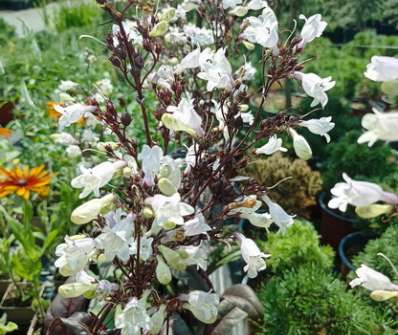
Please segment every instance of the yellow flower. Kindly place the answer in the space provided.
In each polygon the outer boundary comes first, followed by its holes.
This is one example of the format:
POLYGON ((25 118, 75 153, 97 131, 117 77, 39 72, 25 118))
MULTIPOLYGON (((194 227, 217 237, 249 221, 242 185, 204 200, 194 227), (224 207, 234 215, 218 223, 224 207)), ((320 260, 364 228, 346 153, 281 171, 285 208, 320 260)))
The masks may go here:
POLYGON ((47 196, 49 192, 49 185, 51 178, 49 172, 44 170, 44 165, 42 165, 31 169, 28 167, 17 167, 13 169, 7 169, 0 167, 0 198, 8 195, 14 193, 28 201, 31 191, 41 196, 47 196))

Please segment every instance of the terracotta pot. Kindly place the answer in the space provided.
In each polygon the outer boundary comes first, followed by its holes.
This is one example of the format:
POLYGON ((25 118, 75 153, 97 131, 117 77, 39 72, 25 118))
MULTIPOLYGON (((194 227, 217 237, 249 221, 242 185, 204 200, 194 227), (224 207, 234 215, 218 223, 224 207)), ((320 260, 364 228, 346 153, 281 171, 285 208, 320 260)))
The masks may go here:
MULTIPOLYGON (((12 282, 8 287, 2 298, 0 305, 0 311, 7 314, 7 320, 14 322, 20 326, 20 328, 24 327, 28 328, 35 314, 35 313, 31 305, 25 306, 14 306, 7 304, 7 300, 14 289, 15 291, 15 286, 12 282)), ((30 284, 27 283, 23 283, 22 286, 26 286, 30 284)), ((44 287, 40 290, 43 291, 44 287)))
POLYGON ((354 227, 355 219, 344 216, 337 211, 329 208, 327 205, 327 196, 325 192, 322 192, 318 197, 318 203, 321 210, 321 223, 319 227, 319 231, 321 238, 322 243, 328 244, 332 246, 337 251, 340 242, 344 237, 354 231, 354 227))

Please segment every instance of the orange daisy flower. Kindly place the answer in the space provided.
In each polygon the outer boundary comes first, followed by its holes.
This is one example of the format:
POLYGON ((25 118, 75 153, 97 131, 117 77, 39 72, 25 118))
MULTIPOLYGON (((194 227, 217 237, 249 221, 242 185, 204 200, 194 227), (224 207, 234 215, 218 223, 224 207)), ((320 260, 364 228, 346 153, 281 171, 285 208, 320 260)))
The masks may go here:
POLYGON ((6 138, 10 138, 12 135, 12 131, 10 129, 6 128, 0 128, 0 137, 6 138))
POLYGON ((51 180, 51 176, 48 171, 44 170, 45 165, 41 165, 32 169, 28 167, 17 167, 13 169, 7 169, 0 167, 0 198, 14 193, 28 201, 31 191, 41 196, 47 196, 49 192, 49 184, 51 180))

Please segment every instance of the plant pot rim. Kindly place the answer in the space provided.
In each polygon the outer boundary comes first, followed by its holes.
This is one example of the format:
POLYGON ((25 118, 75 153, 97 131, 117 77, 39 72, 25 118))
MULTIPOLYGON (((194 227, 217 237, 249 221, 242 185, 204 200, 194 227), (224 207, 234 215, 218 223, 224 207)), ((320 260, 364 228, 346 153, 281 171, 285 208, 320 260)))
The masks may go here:
MULTIPOLYGON (((9 293, 12 289, 14 285, 15 284, 11 281, 7 287, 7 288, 1 299, 0 304, 0 308, 5 309, 16 309, 14 308, 31 309, 32 307, 32 303, 26 306, 20 306, 4 305, 4 304, 9 293)), ((43 294, 45 286, 43 283, 40 288, 40 297, 43 294)), ((25 286, 30 285, 28 284, 32 284, 28 282, 22 282, 21 284, 25 286)))
POLYGON ((349 245, 351 241, 365 240, 369 240, 374 238, 377 236, 375 233, 367 231, 359 231, 348 234, 340 241, 338 248, 338 254, 343 264, 352 271, 356 271, 356 267, 352 264, 351 260, 347 257, 345 252, 347 245, 349 245))
POLYGON ((329 215, 341 221, 347 221, 345 222, 355 223, 356 221, 355 219, 347 217, 342 215, 338 212, 328 207, 325 200, 327 196, 327 192, 323 191, 319 193, 318 198, 318 203, 322 210, 328 214, 329 215))

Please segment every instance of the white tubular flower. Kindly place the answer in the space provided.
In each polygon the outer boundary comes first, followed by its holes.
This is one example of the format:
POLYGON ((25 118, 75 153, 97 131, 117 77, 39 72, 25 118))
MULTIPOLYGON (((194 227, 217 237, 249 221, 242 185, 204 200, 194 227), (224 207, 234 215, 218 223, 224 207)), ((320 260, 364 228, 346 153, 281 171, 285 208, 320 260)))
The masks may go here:
POLYGON ((358 138, 358 143, 360 144, 368 142, 369 147, 373 146, 376 141, 380 140, 390 142, 398 141, 398 112, 392 112, 384 113, 379 111, 375 108, 373 108, 374 114, 369 113, 365 115, 362 119, 362 127, 368 130, 358 138))
POLYGON ((200 66, 199 61, 199 59, 201 52, 200 48, 197 48, 185 56, 177 66, 176 71, 177 73, 181 73, 188 69, 192 69, 196 68, 200 66))
POLYGON ((225 55, 225 49, 219 49, 215 54, 207 49, 201 53, 200 61, 201 71, 197 76, 202 79, 207 81, 207 90, 210 92, 216 88, 220 89, 231 90, 234 84, 231 65, 225 55))
POLYGON ((162 193, 168 196, 170 196, 177 192, 180 187, 181 183, 182 176, 181 169, 182 161, 179 159, 174 159, 169 156, 164 156, 161 160, 161 165, 158 176, 159 180, 158 182, 158 186, 162 193))
POLYGON ((99 199, 93 199, 81 205, 74 210, 71 215, 71 221, 75 224, 82 225, 90 222, 98 217, 98 215, 103 214, 106 210, 110 208, 113 203, 115 198, 113 194, 109 194, 99 199))
POLYGON ((151 320, 150 333, 153 334, 159 334, 161 331, 162 330, 166 315, 166 305, 161 305, 157 311, 151 316, 151 320))
POLYGON ((222 2, 224 9, 227 9, 234 8, 239 5, 242 4, 243 1, 241 0, 223 0, 222 2))
POLYGON ((374 81, 381 82, 396 80, 398 79, 398 58, 382 56, 373 56, 371 59, 371 63, 368 64, 366 72, 364 74, 367 78, 374 81))
POLYGON ((79 85, 79 84, 70 80, 65 80, 67 81, 61 80, 61 82, 58 87, 57 90, 63 92, 69 92, 75 90, 79 85))
POLYGON ((131 214, 124 213, 120 208, 117 211, 109 213, 105 216, 106 223, 102 230, 102 232, 95 240, 99 249, 103 250, 105 258, 105 260, 111 262, 117 256, 122 262, 126 262, 129 258, 129 243, 134 229, 133 222, 135 217, 131 214))
POLYGON ((142 169, 145 177, 144 182, 150 186, 154 186, 154 180, 155 176, 159 173, 160 168, 161 160, 163 156, 163 151, 160 147, 156 145, 151 148, 151 147, 146 144, 144 144, 141 152, 139 153, 138 158, 142 163, 142 169))
POLYGON ((255 67, 249 62, 244 62, 246 63, 242 66, 240 68, 237 72, 237 76, 241 78, 242 81, 249 81, 253 79, 255 77, 256 71, 255 67))
POLYGON ((268 7, 267 1, 263 0, 252 0, 247 4, 247 8, 250 10, 257 10, 264 9, 262 8, 268 7))
POLYGON ((80 157, 82 153, 80 147, 76 145, 69 145, 66 149, 65 151, 68 157, 73 158, 71 159, 75 158, 80 157))
POLYGON ((249 9, 245 6, 236 6, 236 7, 229 11, 229 14, 234 16, 241 17, 245 16, 248 13, 249 9))
POLYGON ((294 223, 294 216, 290 215, 279 205, 271 200, 267 195, 263 195, 262 199, 266 203, 269 208, 269 211, 273 222, 279 227, 282 232, 284 231, 294 223))
POLYGON ((311 133, 325 137, 327 143, 331 142, 330 141, 330 137, 328 133, 329 132, 335 127, 335 123, 331 122, 332 118, 333 117, 323 117, 319 119, 312 119, 303 121, 299 123, 299 125, 307 128, 311 133))
POLYGON ((114 162, 104 162, 92 168, 87 169, 81 165, 81 175, 73 179, 71 183, 72 187, 77 188, 83 188, 83 191, 79 194, 81 199, 86 197, 93 192, 97 198, 100 194, 100 189, 109 183, 115 173, 119 170, 123 169, 127 164, 123 161, 118 161, 114 162))
MULTIPOLYGON (((149 236, 149 238, 144 235, 140 237, 140 260, 145 261, 146 261, 151 257, 153 252, 152 249, 153 238, 149 236)), ((131 241, 130 250, 130 254, 133 255, 137 255, 137 242, 138 241, 135 240, 131 241)))
POLYGON ((327 25, 327 22, 323 21, 322 20, 322 16, 319 14, 315 14, 307 19, 304 15, 300 15, 299 18, 305 21, 305 23, 303 27, 300 35, 301 35, 302 40, 299 44, 299 47, 302 48, 306 46, 306 45, 322 35, 327 25))
MULTIPOLYGON (((137 28, 137 24, 133 21, 128 20, 124 20, 122 24, 124 30, 126 34, 128 41, 134 44, 142 45, 143 39, 137 28)), ((118 37, 121 33, 120 28, 118 25, 114 24, 112 27, 113 42, 114 46, 118 46, 119 45, 119 41, 118 37)))
POLYGON ((289 128, 290 135, 292 136, 293 140, 293 145, 296 155, 300 158, 304 160, 308 160, 312 158, 312 150, 310 146, 304 137, 296 132, 293 128, 289 128))
POLYGON ((147 303, 146 301, 147 297, 145 295, 142 299, 138 299, 134 297, 128 302, 123 310, 120 314, 115 317, 115 325, 117 329, 121 329, 121 335, 140 335, 144 332, 148 332, 151 328, 151 319, 146 307, 147 303))
POLYGON ((331 89, 335 86, 335 81, 332 81, 332 77, 322 78, 317 75, 318 74, 310 73, 306 74, 301 72, 295 72, 295 78, 301 81, 304 92, 310 97, 314 98, 313 102, 311 103, 311 107, 315 107, 320 103, 323 109, 328 103, 328 97, 326 92, 331 89))
POLYGON ((383 201, 392 204, 398 204, 398 196, 389 192, 385 192, 379 185, 373 183, 361 181, 356 181, 352 179, 345 173, 343 173, 343 178, 345 182, 338 183, 332 188, 331 193, 333 197, 328 204, 329 208, 338 209, 343 212, 347 211, 347 206, 350 205, 357 207, 361 207, 368 206, 379 201, 383 201))
POLYGON ((207 224, 205 219, 202 213, 201 214, 200 212, 196 214, 194 218, 185 222, 183 226, 185 236, 194 236, 204 234, 211 230, 211 227, 207 224))
POLYGON ((65 128, 78 121, 83 117, 95 111, 97 107, 96 106, 92 106, 81 104, 75 104, 65 107, 59 106, 61 105, 56 105, 54 108, 57 112, 61 114, 61 116, 59 120, 59 127, 62 131, 65 128))
POLYGON ((186 24, 183 29, 186 36, 190 39, 191 45, 196 47, 197 45, 202 46, 206 46, 210 45, 214 43, 214 39, 212 31, 208 29, 204 28, 199 28, 192 24, 186 24))
POLYGON ((245 28, 241 35, 243 39, 249 42, 258 44, 265 48, 276 50, 279 38, 278 33, 278 22, 276 17, 274 13, 270 7, 266 7, 263 11, 262 15, 258 17, 248 17, 243 21, 243 25, 245 28))
POLYGON ((267 155, 271 155, 278 151, 285 152, 287 152, 287 149, 282 146, 282 139, 278 138, 277 135, 272 135, 269 139, 268 143, 261 147, 255 150, 255 153, 258 155, 262 154, 267 155))
POLYGON ((113 86, 111 81, 109 78, 105 78, 96 82, 95 85, 99 93, 105 97, 110 95, 113 91, 113 86))
POLYGON ((166 109, 168 113, 163 114, 162 119, 163 124, 169 129, 177 132, 182 130, 192 136, 203 136, 204 132, 202 125, 202 119, 197 113, 194 108, 193 101, 186 98, 182 98, 178 106, 170 106, 166 109))
POLYGON ((192 215, 195 211, 194 208, 187 204, 182 202, 181 201, 181 196, 177 193, 170 197, 169 197, 158 194, 145 200, 145 203, 151 206, 155 214, 155 219, 153 224, 153 228, 160 227, 166 229, 173 229, 177 225, 184 225, 184 216, 192 215))
POLYGON ((247 238, 241 234, 237 234, 240 241, 241 251, 242 257, 246 264, 244 270, 249 278, 254 278, 258 276, 258 272, 262 271, 266 269, 266 264, 265 259, 271 256, 262 252, 261 252, 256 243, 251 239, 247 238))
POLYGON ((217 320, 218 314, 218 306, 220 302, 219 296, 214 293, 210 293, 202 291, 193 291, 188 294, 187 299, 187 303, 183 305, 184 308, 191 311, 194 316, 200 321, 206 324, 213 324, 217 320))
POLYGON ((206 271, 208 266, 209 248, 209 247, 207 243, 202 241, 200 245, 198 246, 185 246, 181 247, 178 249, 180 253, 185 254, 188 256, 184 259, 184 261, 187 266, 194 265, 199 269, 200 268, 206 271))
POLYGON ((64 132, 60 132, 62 133, 58 133, 52 134, 50 137, 56 142, 54 143, 65 145, 74 145, 78 144, 78 142, 71 134, 64 132))
POLYGON ((392 291, 398 291, 398 285, 392 283, 388 277, 381 273, 363 264, 355 271, 358 278, 356 278, 350 282, 350 286, 353 288, 360 285, 368 290, 373 291, 379 290, 392 291))
POLYGON ((65 284, 60 286, 58 290, 59 294, 64 298, 74 298, 91 293, 95 293, 97 287, 97 283, 95 278, 87 273, 87 272, 83 270, 77 273, 74 277, 74 282, 65 284))
POLYGON ((66 277, 77 273, 85 269, 90 258, 96 250, 95 246, 95 242, 92 238, 88 238, 83 235, 70 236, 72 237, 66 236, 65 239, 65 243, 58 245, 55 251, 55 255, 59 258, 55 261, 55 265, 59 270, 61 274, 66 277))

